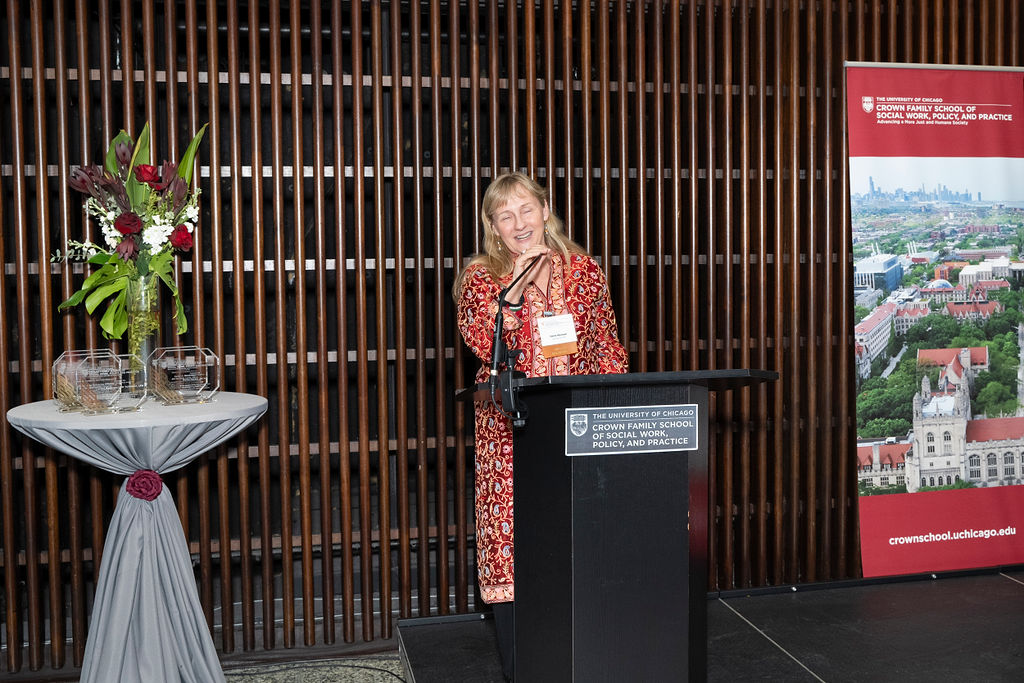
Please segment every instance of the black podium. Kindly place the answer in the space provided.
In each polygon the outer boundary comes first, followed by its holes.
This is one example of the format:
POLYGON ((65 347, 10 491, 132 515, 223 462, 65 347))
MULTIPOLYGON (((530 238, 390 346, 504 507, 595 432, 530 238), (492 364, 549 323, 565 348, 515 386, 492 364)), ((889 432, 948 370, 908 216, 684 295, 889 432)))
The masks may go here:
POLYGON ((707 400, 709 391, 732 389, 777 378, 777 373, 757 369, 534 378, 517 380, 518 399, 528 407, 526 425, 515 432, 515 637, 517 681, 642 681, 705 680, 707 661, 707 510, 708 432, 707 400))

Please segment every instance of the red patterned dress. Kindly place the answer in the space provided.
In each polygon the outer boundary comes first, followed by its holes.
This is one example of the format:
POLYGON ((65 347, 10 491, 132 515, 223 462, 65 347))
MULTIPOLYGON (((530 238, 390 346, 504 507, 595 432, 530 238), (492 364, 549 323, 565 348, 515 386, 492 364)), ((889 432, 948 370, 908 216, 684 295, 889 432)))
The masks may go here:
MULTIPOLYGON (((529 377, 543 376, 622 373, 627 371, 627 353, 618 339, 617 326, 605 278, 598 264, 588 255, 571 254, 566 264, 557 253, 553 253, 549 288, 550 302, 536 286, 530 285, 524 293, 525 304, 520 311, 505 310, 504 333, 507 347, 525 351, 515 366, 529 377), (571 313, 576 330, 578 351, 574 354, 548 359, 543 356, 535 319, 547 310, 556 315, 571 313)), ((475 497, 477 564, 478 579, 483 599, 487 603, 514 601, 513 518, 513 456, 511 424, 490 403, 481 401, 475 404, 475 497)), ((483 363, 475 378, 478 383, 487 381, 490 365, 498 294, 511 280, 511 274, 496 283, 482 265, 474 264, 467 267, 457 304, 457 322, 465 343, 483 363)))

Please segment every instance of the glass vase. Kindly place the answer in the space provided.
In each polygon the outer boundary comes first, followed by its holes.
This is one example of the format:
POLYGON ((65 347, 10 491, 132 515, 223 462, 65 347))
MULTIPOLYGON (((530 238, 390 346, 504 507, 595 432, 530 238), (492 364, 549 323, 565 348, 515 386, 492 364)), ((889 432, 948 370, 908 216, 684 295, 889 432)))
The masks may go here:
POLYGON ((154 273, 130 279, 126 291, 125 307, 127 315, 127 327, 125 335, 133 379, 132 382, 141 382, 141 388, 147 387, 147 370, 149 357, 160 344, 159 279, 154 273))

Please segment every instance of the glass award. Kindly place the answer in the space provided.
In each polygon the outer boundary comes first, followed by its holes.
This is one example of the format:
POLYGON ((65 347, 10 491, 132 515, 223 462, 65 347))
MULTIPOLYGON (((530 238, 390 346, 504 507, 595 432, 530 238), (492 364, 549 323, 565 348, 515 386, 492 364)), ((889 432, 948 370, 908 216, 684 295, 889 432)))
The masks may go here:
POLYGON ((146 365, 138 355, 127 353, 118 356, 121 362, 121 393, 116 405, 117 412, 132 412, 138 410, 145 401, 148 395, 148 391, 146 365))
POLYGON ((151 396, 165 404, 200 403, 209 401, 219 389, 219 359, 211 350, 196 346, 158 347, 149 358, 149 392, 151 396))
POLYGON ((86 414, 97 414, 115 412, 121 397, 122 381, 122 369, 121 358, 109 351, 100 350, 89 354, 78 363, 76 371, 76 398, 81 407, 82 412, 86 414))
POLYGON ((51 377, 53 398, 60 412, 80 411, 82 407, 77 398, 77 371, 79 364, 93 351, 87 350, 69 350, 62 353, 53 363, 51 377))

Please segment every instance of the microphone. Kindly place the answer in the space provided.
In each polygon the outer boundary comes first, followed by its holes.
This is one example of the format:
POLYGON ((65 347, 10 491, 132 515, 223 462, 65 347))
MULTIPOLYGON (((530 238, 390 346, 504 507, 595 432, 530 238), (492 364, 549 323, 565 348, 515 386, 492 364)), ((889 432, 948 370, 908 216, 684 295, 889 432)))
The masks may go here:
POLYGON ((506 304, 505 297, 510 290, 543 258, 544 254, 538 254, 509 285, 501 290, 498 296, 498 305, 494 325, 492 344, 492 359, 488 382, 491 400, 500 413, 510 418, 514 417, 505 412, 496 400, 498 385, 498 379, 503 362, 509 369, 514 361, 504 341, 503 334, 503 309, 506 304))

